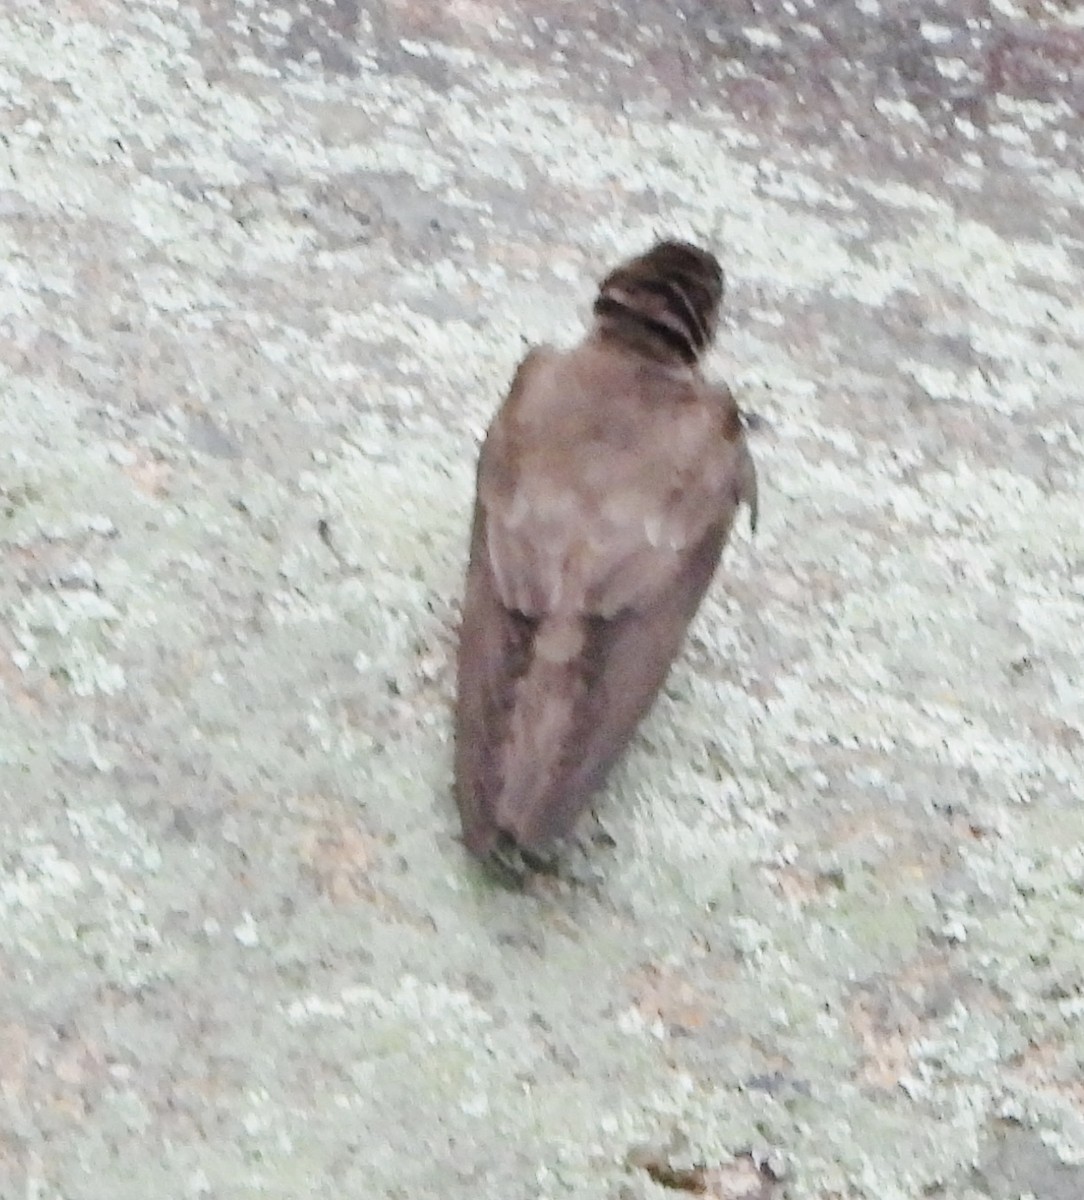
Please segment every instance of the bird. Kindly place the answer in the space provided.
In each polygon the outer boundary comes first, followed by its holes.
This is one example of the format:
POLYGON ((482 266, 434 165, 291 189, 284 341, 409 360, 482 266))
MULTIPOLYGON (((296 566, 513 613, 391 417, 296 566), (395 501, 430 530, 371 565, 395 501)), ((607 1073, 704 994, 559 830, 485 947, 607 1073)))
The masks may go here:
POLYGON ((483 861, 510 848, 534 855, 567 838, 660 691, 715 572, 740 507, 746 505, 754 532, 758 513, 757 475, 739 408, 727 385, 707 379, 701 364, 715 337, 724 291, 724 273, 714 253, 686 241, 662 240, 612 269, 598 285, 591 326, 573 349, 536 345, 525 354, 480 446, 458 641, 454 733, 454 790, 466 848, 483 861))

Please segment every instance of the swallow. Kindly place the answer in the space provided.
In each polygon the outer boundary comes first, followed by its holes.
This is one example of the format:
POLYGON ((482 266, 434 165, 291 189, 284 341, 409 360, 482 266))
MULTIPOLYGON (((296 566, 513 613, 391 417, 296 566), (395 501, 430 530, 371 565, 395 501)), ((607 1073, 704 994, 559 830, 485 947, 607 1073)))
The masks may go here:
POLYGON ((738 407, 728 387, 704 378, 701 362, 715 335, 724 288, 723 272, 714 254, 685 242, 663 241, 612 270, 599 284, 590 331, 571 351, 540 345, 526 353, 480 449, 458 653, 455 728, 455 792, 466 848, 483 859, 511 845, 532 854, 567 835, 657 697, 716 569, 740 505, 747 504, 754 531, 757 517, 757 477, 738 407))

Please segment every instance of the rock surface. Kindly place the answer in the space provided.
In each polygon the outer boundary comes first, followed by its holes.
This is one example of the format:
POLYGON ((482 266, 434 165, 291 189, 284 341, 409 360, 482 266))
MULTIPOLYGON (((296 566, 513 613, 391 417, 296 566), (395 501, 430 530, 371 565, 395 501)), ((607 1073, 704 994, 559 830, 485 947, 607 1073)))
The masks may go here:
POLYGON ((1084 440, 1084 8, 1070 0, 647 0, 614 4, 304 0, 7 0, 0 31, 0 1196, 52 1200, 145 1197, 659 1198, 683 1191, 741 1200, 1067 1200, 1084 1195, 1084 440), (740 532, 670 687, 598 808, 568 871, 521 894, 500 890, 464 858, 449 792, 451 663, 476 444, 526 341, 576 337, 599 273, 661 232, 711 240, 729 272, 728 320, 712 363, 757 416, 763 523, 754 543, 740 532))

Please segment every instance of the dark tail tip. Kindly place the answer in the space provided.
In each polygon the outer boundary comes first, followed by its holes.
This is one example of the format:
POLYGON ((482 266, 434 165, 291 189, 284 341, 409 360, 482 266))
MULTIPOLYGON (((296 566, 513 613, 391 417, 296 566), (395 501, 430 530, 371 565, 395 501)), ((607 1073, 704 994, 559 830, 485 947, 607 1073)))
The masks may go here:
POLYGON ((645 253, 620 265, 602 281, 594 308, 597 316, 633 322, 664 343, 684 361, 693 363, 702 355, 713 339, 724 288, 723 270, 714 254, 690 243, 664 239, 645 253))

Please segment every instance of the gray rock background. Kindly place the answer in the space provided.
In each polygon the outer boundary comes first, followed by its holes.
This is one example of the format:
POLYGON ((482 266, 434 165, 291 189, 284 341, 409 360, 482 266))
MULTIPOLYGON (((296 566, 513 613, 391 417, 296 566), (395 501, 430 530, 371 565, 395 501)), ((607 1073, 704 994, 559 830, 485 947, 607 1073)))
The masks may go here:
POLYGON ((691 1190, 732 1200, 1077 1200, 1084 1192, 1084 521, 1084 175, 1084 8, 1070 0, 767 0, 617 4, 303 0, 6 0, 0 27, 0 1196, 21 1200, 213 1197, 656 1198, 691 1190), (763 523, 755 543, 740 531, 670 687, 598 808, 573 871, 517 894, 498 889, 464 858, 449 790, 451 663, 476 444, 525 342, 576 337, 599 273, 661 232, 711 239, 729 271, 728 319, 712 364, 757 415, 763 523))

